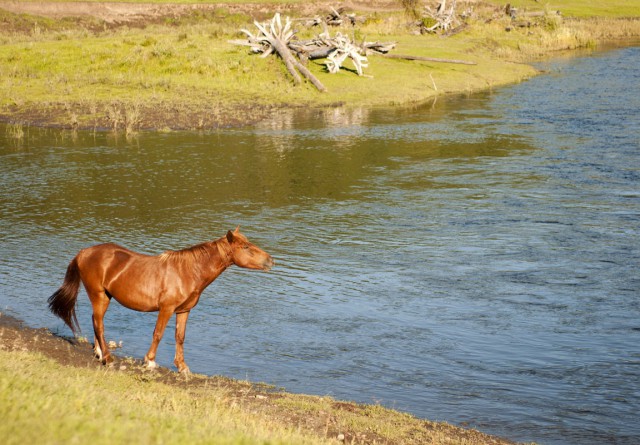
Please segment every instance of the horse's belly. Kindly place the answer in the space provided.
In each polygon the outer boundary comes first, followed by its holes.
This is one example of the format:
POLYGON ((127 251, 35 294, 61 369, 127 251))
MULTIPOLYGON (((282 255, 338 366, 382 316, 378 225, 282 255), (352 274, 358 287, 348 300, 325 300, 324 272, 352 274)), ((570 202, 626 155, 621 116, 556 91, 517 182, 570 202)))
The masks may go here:
POLYGON ((139 289, 125 288, 124 289, 119 286, 111 286, 111 289, 107 289, 108 294, 116 300, 120 304, 129 309, 145 312, 159 311, 158 296, 147 295, 139 289))

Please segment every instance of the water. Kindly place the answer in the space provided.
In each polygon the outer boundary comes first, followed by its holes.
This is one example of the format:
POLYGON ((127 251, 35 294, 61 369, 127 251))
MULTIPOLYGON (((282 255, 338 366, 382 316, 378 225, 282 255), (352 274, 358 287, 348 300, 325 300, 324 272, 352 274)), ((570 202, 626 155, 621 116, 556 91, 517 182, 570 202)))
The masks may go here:
MULTIPOLYGON (((546 64, 550 74, 493 93, 446 100, 409 110, 303 111, 279 116, 270 124, 215 133, 142 134, 131 140, 109 134, 73 133, 27 128, 24 140, 15 140, 0 126, 0 310, 66 335, 69 329, 47 312, 46 298, 60 285, 67 263, 81 247, 111 240, 150 254, 219 237, 238 224, 252 240, 275 256, 278 266, 269 274, 230 268, 206 292, 189 320, 185 353, 192 370, 271 383, 295 391, 382 404, 434 420, 445 420, 518 440, 554 444, 640 444, 640 280, 638 274, 640 262, 640 72, 640 48, 628 48, 546 64)), ((119 354, 143 357, 150 342, 156 315, 136 313, 112 304, 106 318, 107 338, 125 343, 119 354)), ((159 349, 159 363, 173 366, 173 320, 159 349)), ((77 309, 83 332, 91 338, 90 307, 83 293, 77 309)))

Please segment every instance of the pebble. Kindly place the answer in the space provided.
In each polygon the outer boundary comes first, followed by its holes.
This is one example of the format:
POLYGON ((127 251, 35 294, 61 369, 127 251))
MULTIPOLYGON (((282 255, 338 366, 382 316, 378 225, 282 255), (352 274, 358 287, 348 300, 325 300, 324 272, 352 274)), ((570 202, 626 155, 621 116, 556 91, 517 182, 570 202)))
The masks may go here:
POLYGON ((338 433, 337 440, 342 442, 343 441, 345 440, 345 435, 341 433, 339 435, 338 433))

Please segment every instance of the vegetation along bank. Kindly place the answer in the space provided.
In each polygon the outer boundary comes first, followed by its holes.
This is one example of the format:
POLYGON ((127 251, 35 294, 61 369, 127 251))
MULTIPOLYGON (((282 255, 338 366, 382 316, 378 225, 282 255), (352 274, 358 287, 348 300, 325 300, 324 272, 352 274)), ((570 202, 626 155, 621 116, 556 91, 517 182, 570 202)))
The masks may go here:
POLYGON ((232 1, 209 3, 194 1, 96 2, 26 1, 0 0, 0 120, 11 123, 18 137, 22 126, 42 125, 76 129, 109 129, 131 133, 143 129, 210 129, 243 124, 277 116, 279 110, 292 107, 361 107, 407 105, 426 101, 440 95, 472 92, 517 82, 537 74, 528 63, 563 50, 595 47, 603 41, 640 37, 640 8, 634 0, 594 2, 584 0, 550 1, 445 1, 444 11, 436 10, 438 2, 425 0, 329 2, 277 1, 232 1), (366 58, 361 76, 348 56, 335 74, 329 72, 326 58, 313 59, 294 52, 294 56, 326 89, 320 92, 305 76, 298 85, 277 54, 261 57, 237 42, 248 37, 239 30, 243 29, 256 36, 260 33, 253 22, 269 23, 279 11, 283 25, 289 16, 295 40, 308 42, 323 36, 344 37, 366 58), (363 43, 392 43, 394 48, 386 54, 361 49, 363 43), (468 63, 445 63, 433 59, 457 60, 468 63), (450 21, 438 28, 438 20, 450 21))

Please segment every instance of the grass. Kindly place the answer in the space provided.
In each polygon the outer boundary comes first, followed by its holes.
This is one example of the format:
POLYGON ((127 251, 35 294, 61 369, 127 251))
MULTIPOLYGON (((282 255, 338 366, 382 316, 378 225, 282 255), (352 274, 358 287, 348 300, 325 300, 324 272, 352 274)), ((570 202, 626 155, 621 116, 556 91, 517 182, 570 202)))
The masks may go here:
MULTIPOLYGON (((115 128, 133 132, 140 127, 205 128, 255 120, 267 116, 274 107, 301 106, 384 106, 423 102, 437 95, 452 93, 467 93, 520 81, 536 74, 534 69, 523 63, 557 50, 595 46, 598 40, 640 35, 640 21, 615 19, 567 22, 551 16, 540 18, 535 27, 505 31, 511 23, 497 8, 482 4, 474 5, 469 30, 449 38, 413 35, 402 10, 367 13, 367 22, 354 28, 331 29, 362 39, 398 42, 394 53, 475 61, 475 66, 395 60, 372 55, 364 78, 347 69, 333 75, 327 73, 322 61, 310 61, 310 70, 328 87, 329 93, 319 93, 309 83, 295 87, 278 57, 263 58, 249 54, 245 48, 227 42, 238 37, 238 29, 252 26, 249 15, 220 8, 197 11, 182 17, 166 17, 140 27, 120 27, 113 29, 95 19, 69 19, 55 20, 0 11, 0 21, 6 26, 0 32, 0 116, 10 120, 47 122, 74 128, 115 128)), ((300 30, 300 38, 315 36, 320 29, 300 30)), ((567 2, 587 13, 587 1, 567 2)), ((616 0, 607 3, 629 8, 632 1, 616 0)))
POLYGON ((549 11, 561 11, 562 15, 569 17, 587 18, 590 17, 605 17, 609 18, 624 17, 640 17, 640 5, 637 0, 616 0, 604 1, 582 0, 542 0, 534 3, 533 0, 501 0, 496 2, 505 5, 509 3, 513 6, 529 10, 543 9, 549 11))
POLYGON ((104 444, 131 443, 190 443, 242 444, 283 443, 318 444, 327 442, 243 411, 241 407, 227 403, 227 395, 223 389, 210 388, 195 390, 180 390, 164 384, 133 377, 127 374, 105 370, 67 368, 37 354, 22 352, 7 352, 0 349, 0 414, 3 420, 0 424, 0 436, 5 444, 41 443, 87 443, 104 444))
POLYGON ((29 443, 155 444, 160 443, 183 444, 336 444, 342 442, 356 444, 447 444, 451 445, 502 444, 506 442, 473 430, 465 430, 443 423, 430 422, 376 405, 359 405, 330 398, 273 392, 255 394, 250 384, 192 375, 188 384, 169 384, 160 382, 157 372, 142 371, 139 365, 129 359, 127 369, 68 367, 25 348, 9 352, 0 345, 0 436, 6 445, 29 443))

